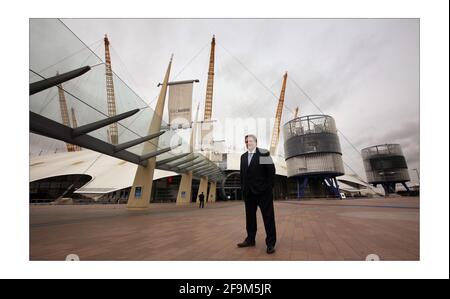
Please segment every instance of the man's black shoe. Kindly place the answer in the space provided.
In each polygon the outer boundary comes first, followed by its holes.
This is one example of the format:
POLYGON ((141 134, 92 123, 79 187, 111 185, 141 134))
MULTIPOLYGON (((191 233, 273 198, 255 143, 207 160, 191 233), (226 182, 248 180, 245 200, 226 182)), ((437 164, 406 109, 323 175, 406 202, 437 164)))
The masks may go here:
POLYGON ((272 254, 276 251, 275 250, 274 246, 268 246, 267 249, 267 254, 272 254))
POLYGON ((245 242, 239 243, 236 245, 241 248, 246 247, 251 247, 255 246, 255 242, 251 242, 247 240, 243 241, 245 242))

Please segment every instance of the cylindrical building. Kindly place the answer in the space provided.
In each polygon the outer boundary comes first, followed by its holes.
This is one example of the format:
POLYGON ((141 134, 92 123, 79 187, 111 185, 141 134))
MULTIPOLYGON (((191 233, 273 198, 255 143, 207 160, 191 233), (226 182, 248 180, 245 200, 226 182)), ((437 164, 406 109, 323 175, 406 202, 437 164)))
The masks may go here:
POLYGON ((309 179, 319 179, 326 182, 327 186, 331 188, 335 196, 339 197, 339 191, 335 177, 344 174, 344 169, 340 144, 334 119, 330 116, 326 115, 309 115, 296 118, 286 123, 283 128, 285 157, 288 177, 297 177, 303 181, 299 187, 298 197, 301 197, 309 179))
POLYGON ((407 164, 400 145, 398 144, 384 144, 367 147, 361 151, 366 174, 369 183, 375 186, 381 184, 385 190, 386 193, 395 193, 395 185, 398 183, 402 183, 408 191, 408 188, 405 183, 410 180, 407 164))

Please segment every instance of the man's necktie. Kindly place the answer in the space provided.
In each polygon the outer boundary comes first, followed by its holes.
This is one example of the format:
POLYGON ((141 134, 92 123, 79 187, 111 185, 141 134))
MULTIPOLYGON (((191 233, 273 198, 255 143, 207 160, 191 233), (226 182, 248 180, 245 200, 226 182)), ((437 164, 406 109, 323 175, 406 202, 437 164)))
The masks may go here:
POLYGON ((249 153, 248 156, 248 165, 249 167, 253 154, 254 153, 249 153))

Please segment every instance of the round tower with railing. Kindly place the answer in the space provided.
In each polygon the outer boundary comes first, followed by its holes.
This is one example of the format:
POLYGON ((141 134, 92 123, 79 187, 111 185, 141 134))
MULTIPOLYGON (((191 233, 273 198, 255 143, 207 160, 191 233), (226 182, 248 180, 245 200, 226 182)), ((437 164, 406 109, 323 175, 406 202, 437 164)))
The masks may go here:
POLYGON ((336 177, 344 174, 344 170, 341 147, 334 119, 328 115, 308 115, 306 116, 298 117, 286 123, 283 128, 284 138, 284 146, 288 177, 297 177, 298 190, 297 194, 298 198, 302 197, 309 181, 314 180, 324 181, 334 197, 340 197, 339 187, 337 183, 336 177))

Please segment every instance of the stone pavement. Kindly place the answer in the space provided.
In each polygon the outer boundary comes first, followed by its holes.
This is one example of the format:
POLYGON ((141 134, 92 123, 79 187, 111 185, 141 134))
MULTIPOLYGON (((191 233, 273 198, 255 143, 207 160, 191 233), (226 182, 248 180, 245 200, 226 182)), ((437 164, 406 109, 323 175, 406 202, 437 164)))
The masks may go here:
POLYGON ((245 221, 244 206, 242 202, 218 202, 206 205, 206 209, 198 209, 194 205, 181 207, 172 203, 160 204, 151 204, 151 209, 147 211, 127 211, 125 205, 89 205, 67 206, 30 205, 30 260, 64 260, 68 254, 77 254, 81 260, 283 260, 365 260, 368 254, 377 254, 381 260, 419 260, 419 197, 401 197, 399 198, 386 198, 335 200, 293 201, 275 201, 275 209, 278 241, 275 255, 266 255, 264 242, 265 234, 262 218, 258 209, 258 230, 255 248, 237 248, 236 244, 245 238, 245 221))

